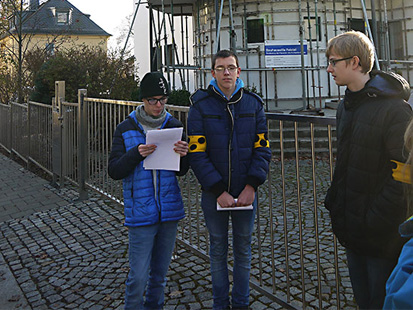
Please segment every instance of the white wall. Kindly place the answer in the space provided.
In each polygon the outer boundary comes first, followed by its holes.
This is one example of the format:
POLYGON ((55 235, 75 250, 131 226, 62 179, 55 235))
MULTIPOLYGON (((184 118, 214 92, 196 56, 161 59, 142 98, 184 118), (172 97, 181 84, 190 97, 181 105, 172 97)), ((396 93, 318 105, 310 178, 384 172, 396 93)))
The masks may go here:
POLYGON ((141 79, 144 75, 146 73, 150 71, 150 56, 149 33, 149 11, 146 6, 141 4, 138 10, 134 26, 134 53, 138 63, 138 75, 141 79))
MULTIPOLYGON (((272 108, 286 107, 296 108, 303 104, 299 100, 303 93, 302 86, 303 75, 299 66, 295 68, 278 68, 274 71, 263 72, 259 69, 265 68, 264 44, 246 44, 244 31, 245 21, 244 17, 251 18, 264 18, 264 34, 265 40, 300 40, 298 3, 294 1, 274 1, 246 2, 242 0, 233 0, 233 18, 235 27, 237 52, 242 70, 241 77, 248 86, 255 86, 263 95, 264 99, 272 100, 272 108), (254 46, 260 50, 260 57, 257 50, 253 50, 254 46), (275 97, 279 99, 277 105, 274 99, 275 97), (244 49, 248 48, 248 52, 244 49)), ((337 22, 335 30, 334 22, 333 2, 317 2, 317 15, 320 19, 321 41, 312 41, 313 52, 308 54, 313 60, 313 68, 319 68, 319 70, 309 71, 304 74, 305 91, 307 97, 319 96, 320 92, 323 99, 330 97, 338 97, 344 94, 344 87, 338 88, 333 79, 326 72, 327 60, 325 56, 325 50, 329 39, 346 30, 348 17, 363 19, 360 0, 348 0, 352 2, 336 2, 336 14, 337 22)), ((200 24, 199 35, 201 42, 201 54, 196 48, 197 56, 204 67, 209 68, 211 55, 215 52, 216 45, 214 41, 216 28, 214 1, 208 0, 200 13, 200 24)), ((400 10, 402 0, 395 0, 388 9, 388 20, 403 20, 408 44, 408 50, 407 55, 412 54, 413 40, 413 21, 407 18, 413 14, 413 7, 409 6, 404 10, 400 10)), ((230 49, 229 30, 229 10, 228 3, 224 3, 223 15, 221 20, 220 49, 230 49)), ((413 70, 408 71, 400 64, 396 65, 392 64, 392 69, 397 70, 407 79, 413 79, 413 70)), ((315 3, 311 1, 309 13, 310 17, 315 17, 315 3)), ((302 17, 308 17, 306 3, 302 4, 302 17)), ((368 15, 371 19, 370 1, 367 5, 368 15)), ((304 32, 308 32, 308 24, 304 19, 304 32)), ((383 16, 376 12, 377 20, 384 20, 383 16)), ((316 107, 321 107, 318 98, 315 103, 316 107)), ((210 75, 203 74, 204 80, 208 80, 210 75)), ((312 98, 309 103, 313 104, 312 98)), ((409 57, 411 62, 413 57, 409 57)))
MULTIPOLYGON (((134 27, 134 40, 135 46, 134 48, 135 56, 139 65, 138 74, 141 79, 146 72, 150 72, 150 30, 149 9, 144 5, 140 5, 134 27)), ((174 16, 174 23, 175 32, 174 36, 179 60, 175 60, 175 65, 188 64, 186 51, 189 50, 189 65, 193 65, 193 40, 192 17, 188 16, 188 31, 186 28, 186 17, 183 18, 183 25, 185 33, 183 40, 184 44, 184 61, 182 58, 182 44, 181 27, 182 21, 180 16, 174 16), (188 44, 186 44, 186 33, 189 34, 188 44)), ((177 69, 173 72, 171 67, 169 73, 164 70, 163 74, 169 79, 172 89, 182 89, 181 75, 177 69)), ((194 91, 196 87, 194 83, 194 74, 192 70, 189 71, 189 75, 186 70, 181 70, 182 74, 185 74, 184 79, 186 85, 188 85, 188 79, 189 81, 189 91, 194 91)), ((167 45, 172 44, 172 34, 168 21, 167 24, 166 30, 167 34, 167 45)), ((161 41, 161 46, 165 45, 163 25, 160 33, 161 41)), ((158 26, 157 16, 157 12, 154 10, 155 25, 158 26)), ((157 31, 157 35, 159 35, 159 31, 157 31)))

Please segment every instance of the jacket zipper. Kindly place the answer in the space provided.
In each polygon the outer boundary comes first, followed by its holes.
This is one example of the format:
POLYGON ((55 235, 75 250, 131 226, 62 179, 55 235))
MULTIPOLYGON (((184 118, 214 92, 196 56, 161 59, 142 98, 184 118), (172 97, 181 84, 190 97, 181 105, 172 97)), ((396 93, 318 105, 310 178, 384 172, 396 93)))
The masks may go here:
POLYGON ((157 169, 155 173, 156 175, 156 182, 157 186, 156 201, 158 206, 159 222, 160 224, 161 220, 161 210, 160 193, 160 173, 157 169))
MULTIPOLYGON (((242 99, 243 95, 243 89, 241 89, 241 95, 236 101, 230 102, 232 103, 227 102, 227 110, 231 118, 231 133, 229 139, 229 174, 228 189, 228 193, 230 192, 231 182, 231 149, 232 141, 234 126, 234 120, 233 115, 229 107, 231 105, 229 104, 234 104, 238 102, 242 99)), ((224 97, 213 87, 213 91, 217 94, 223 99, 229 101, 224 97)))
POLYGON ((231 151, 232 141, 234 126, 234 120, 233 115, 230 109, 229 104, 227 104, 227 110, 231 118, 231 131, 230 133, 228 149, 229 153, 229 172, 228 189, 228 193, 230 192, 231 182, 231 174, 232 169, 231 160, 231 151))

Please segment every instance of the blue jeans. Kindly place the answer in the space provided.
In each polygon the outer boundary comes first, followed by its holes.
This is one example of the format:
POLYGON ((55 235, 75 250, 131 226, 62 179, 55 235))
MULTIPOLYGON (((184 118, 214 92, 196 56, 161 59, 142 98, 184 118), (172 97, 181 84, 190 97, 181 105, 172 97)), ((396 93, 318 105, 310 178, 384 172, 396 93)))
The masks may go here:
POLYGON ((166 277, 174 247, 178 221, 170 221, 148 226, 134 227, 129 227, 129 261, 130 269, 126 283, 125 304, 125 310, 158 309, 162 309, 164 302, 164 290, 166 283, 166 277), (146 287, 145 301, 143 296, 145 291, 146 287))
POLYGON ((210 259, 212 280, 213 300, 213 310, 226 309, 230 304, 229 298, 228 255, 228 231, 229 219, 231 216, 232 224, 234 262, 233 271, 232 308, 238 308, 249 307, 249 280, 251 265, 251 242, 256 209, 256 200, 254 203, 254 210, 236 211, 217 211, 216 208, 217 201, 215 196, 211 193, 203 191, 201 203, 210 238, 210 259))
POLYGON ((386 292, 385 289, 386 282, 397 262, 397 256, 393 259, 380 258, 368 256, 359 255, 350 249, 346 249, 350 278, 355 298, 360 309, 382 309, 386 292))

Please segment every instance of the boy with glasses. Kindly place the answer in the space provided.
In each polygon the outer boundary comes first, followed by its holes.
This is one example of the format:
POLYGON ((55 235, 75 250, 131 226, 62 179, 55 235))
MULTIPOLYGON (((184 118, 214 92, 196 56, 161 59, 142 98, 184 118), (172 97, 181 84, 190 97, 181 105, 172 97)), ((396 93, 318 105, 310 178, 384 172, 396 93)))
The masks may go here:
POLYGON ((143 103, 124 120, 115 130, 109 162, 109 175, 116 180, 123 179, 123 187, 125 218, 125 224, 128 228, 129 240, 129 259, 130 271, 126 282, 125 309, 162 309, 164 302, 164 288, 166 284, 166 275, 174 247, 178 221, 184 217, 183 203, 176 176, 185 174, 189 166, 187 158, 188 145, 187 141, 177 141, 174 149, 181 157, 180 172, 161 170, 144 170, 142 161, 156 150, 156 145, 146 143, 146 131, 167 128, 182 127, 182 123, 173 117, 165 109, 169 93, 168 83, 160 72, 150 72, 145 75, 140 84, 141 96, 143 103), (145 300, 143 295, 146 289, 145 300))
POLYGON ((243 81, 239 78, 240 70, 237 57, 232 51, 222 50, 213 56, 211 73, 214 78, 207 89, 199 89, 191 97, 192 104, 188 117, 189 153, 191 166, 202 187, 202 199, 201 204, 210 237, 210 256, 213 296, 213 309, 237 309, 249 309, 249 277, 251 265, 251 240, 256 209, 256 189, 265 181, 271 156, 267 134, 266 119, 261 98, 243 88, 243 81), (234 258, 232 298, 231 303, 229 299, 228 254, 228 229, 230 216, 232 221, 233 251, 234 258), (253 205, 252 210, 237 210, 237 207, 253 205), (217 203, 223 208, 229 211, 217 211, 217 203))
POLYGON ((403 145, 403 136, 412 114, 410 106, 406 102, 410 95, 410 87, 402 76, 389 72, 372 72, 374 57, 374 47, 369 39, 363 33, 352 31, 334 37, 329 41, 326 52, 328 63, 327 70, 339 86, 346 86, 345 95, 337 110, 337 157, 332 184, 327 193, 325 204, 330 213, 334 233, 346 250, 349 272, 355 298, 360 309, 382 309, 385 295, 385 283, 397 261, 403 242, 398 233, 398 227, 406 217, 406 203, 403 193, 403 185, 394 174, 397 169, 404 166, 405 160, 403 145))

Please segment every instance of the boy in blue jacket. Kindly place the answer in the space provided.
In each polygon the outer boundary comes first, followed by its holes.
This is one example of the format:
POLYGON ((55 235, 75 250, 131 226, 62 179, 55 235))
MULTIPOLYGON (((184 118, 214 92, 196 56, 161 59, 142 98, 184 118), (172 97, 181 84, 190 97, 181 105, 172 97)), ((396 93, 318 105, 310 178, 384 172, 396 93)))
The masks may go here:
POLYGON ((162 309, 164 302, 164 288, 166 284, 166 276, 174 246, 178 221, 184 217, 184 211, 182 198, 176 176, 185 174, 189 167, 186 155, 188 150, 188 144, 185 140, 176 142, 174 150, 181 156, 180 172, 161 170, 145 170, 143 166, 143 160, 155 151, 156 146, 152 144, 146 144, 146 134, 148 130, 182 127, 182 123, 173 117, 165 109, 165 105, 168 101, 169 89, 168 83, 160 72, 150 72, 145 75, 140 84, 141 96, 143 104, 130 114, 122 123, 117 126, 114 136, 109 161, 109 175, 116 180, 123 179, 123 185, 125 224, 128 228, 129 238, 129 259, 130 271, 126 282, 125 309, 162 309), (143 295, 146 288, 145 299, 143 295))
POLYGON ((251 265, 251 239, 254 223, 256 204, 255 194, 258 186, 266 180, 271 153, 267 136, 267 127, 262 98, 244 89, 243 81, 239 78, 240 70, 237 57, 232 51, 222 50, 213 56, 211 73, 214 78, 206 90, 201 89, 193 94, 188 119, 188 133, 190 140, 189 153, 191 166, 202 187, 202 199, 201 203, 210 238, 210 256, 213 296, 213 309, 230 309, 229 284, 227 263, 228 247, 228 226, 230 216, 232 221, 234 266, 233 270, 232 309, 249 309, 249 277, 251 265), (245 206, 253 204, 253 210, 236 210, 236 206, 245 206), (217 203, 223 208, 229 211, 217 211, 217 203))

